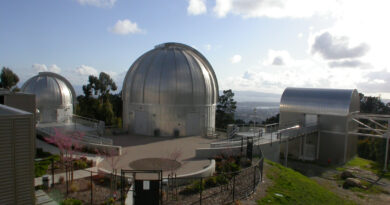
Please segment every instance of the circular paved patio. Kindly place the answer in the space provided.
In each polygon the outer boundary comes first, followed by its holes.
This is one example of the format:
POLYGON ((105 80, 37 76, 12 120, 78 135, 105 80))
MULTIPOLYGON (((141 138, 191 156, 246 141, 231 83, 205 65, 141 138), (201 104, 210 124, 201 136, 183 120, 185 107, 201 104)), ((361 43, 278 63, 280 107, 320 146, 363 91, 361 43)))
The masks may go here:
MULTIPOLYGON (((178 175, 186 174, 198 171, 208 166, 210 163, 210 159, 195 159, 195 152, 196 148, 208 148, 210 143, 216 141, 215 139, 209 139, 197 136, 190 137, 174 138, 152 137, 148 136, 126 135, 121 135, 119 136, 113 136, 114 145, 118 145, 122 146, 122 153, 121 157, 107 158, 98 166, 110 171, 114 165, 118 170, 121 169, 137 169, 143 167, 148 167, 155 168, 155 165, 148 165, 142 166, 142 163, 135 167, 130 166, 130 163, 147 158, 152 158, 167 159, 176 161, 181 164, 174 172, 178 175)), ((171 171, 168 169, 163 172, 163 176, 167 176, 171 171)), ((153 163, 153 159, 152 161, 144 161, 144 163, 153 163)))

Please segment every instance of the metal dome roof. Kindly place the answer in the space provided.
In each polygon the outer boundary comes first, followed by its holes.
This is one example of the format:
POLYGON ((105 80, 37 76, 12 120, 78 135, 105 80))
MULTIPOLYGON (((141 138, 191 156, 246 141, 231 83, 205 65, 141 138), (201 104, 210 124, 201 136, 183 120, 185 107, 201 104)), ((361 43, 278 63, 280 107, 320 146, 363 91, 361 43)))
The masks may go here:
POLYGON ((156 104, 175 105, 196 105, 215 104, 218 96, 218 84, 216 76, 211 65, 203 55, 191 47, 180 43, 166 43, 155 46, 155 48, 147 52, 137 59, 132 65, 126 75, 123 86, 123 98, 126 103, 156 104))
POLYGON ((290 88, 286 88, 282 95, 280 105, 280 112, 298 112, 312 114, 332 115, 341 116, 346 116, 352 112, 359 111, 360 109, 360 104, 359 95, 356 89, 351 90, 347 89, 331 89, 309 88, 290 88))
POLYGON ((46 107, 67 107, 72 106, 75 101, 76 95, 74 89, 70 83, 63 77, 55 73, 47 72, 40 72, 39 74, 31 78, 24 83, 21 90, 24 92, 34 94, 36 95, 36 99, 37 107, 45 106, 46 107))

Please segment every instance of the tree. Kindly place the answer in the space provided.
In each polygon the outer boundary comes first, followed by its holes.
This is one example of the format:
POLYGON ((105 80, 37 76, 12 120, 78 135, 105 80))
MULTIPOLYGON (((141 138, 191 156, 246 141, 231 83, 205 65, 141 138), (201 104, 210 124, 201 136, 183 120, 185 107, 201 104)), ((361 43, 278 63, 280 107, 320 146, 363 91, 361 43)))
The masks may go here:
POLYGON ((104 121, 108 125, 118 125, 122 118, 118 118, 122 115, 122 104, 120 107, 116 107, 122 102, 119 95, 113 95, 109 92, 114 91, 118 88, 117 87, 114 81, 107 73, 101 72, 98 77, 90 75, 88 79, 88 84, 84 85, 83 86, 84 97, 83 95, 77 97, 79 103, 76 108, 76 113, 79 115, 104 121))
POLYGON ((279 123, 279 119, 280 115, 279 112, 277 115, 273 116, 272 116, 268 118, 264 121, 261 123, 264 125, 268 124, 279 123))
MULTIPOLYGON (((386 140, 382 139, 365 137, 360 136, 358 143, 358 155, 361 157, 373 160, 383 164, 385 158, 385 154, 386 140)), ((366 96, 365 97, 363 93, 359 93, 360 99, 360 112, 363 113, 387 114, 390 114, 390 103, 384 104, 380 97, 366 96)), ((364 122, 372 127, 378 126, 367 120, 363 120, 364 122)), ((375 133, 370 133, 373 134, 375 133)))
POLYGON ((229 90, 225 90, 223 91, 223 95, 219 96, 216 113, 216 127, 221 128, 226 128, 228 124, 234 123, 234 115, 236 108, 236 106, 237 102, 233 99, 234 95, 234 94, 230 88, 229 90))
POLYGON ((7 67, 3 67, 1 72, 0 75, 0 88, 4 88, 8 90, 9 90, 13 87, 19 82, 19 78, 11 69, 7 67))

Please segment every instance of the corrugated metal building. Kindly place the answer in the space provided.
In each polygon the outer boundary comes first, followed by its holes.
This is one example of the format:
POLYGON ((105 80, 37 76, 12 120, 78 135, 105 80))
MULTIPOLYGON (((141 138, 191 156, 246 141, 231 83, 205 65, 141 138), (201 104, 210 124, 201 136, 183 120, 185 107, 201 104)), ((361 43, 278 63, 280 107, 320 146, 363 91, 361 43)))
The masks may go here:
POLYGON ((1 89, 0 90, 0 104, 1 104, 9 106, 26 111, 35 114, 36 110, 35 94, 30 94, 18 92, 11 92, 7 90, 1 89))
POLYGON ((74 89, 70 82, 60 75, 55 73, 47 72, 40 72, 39 74, 31 78, 24 83, 21 89, 25 93, 35 94, 36 106, 39 112, 39 122, 65 122, 69 121, 71 116, 73 113, 73 108, 76 101, 76 94, 74 89))
MULTIPOLYGON (((298 138, 289 143, 289 149, 288 153, 293 157, 310 160, 317 160, 321 163, 344 163, 355 155, 357 150, 357 137, 353 135, 348 135, 348 131, 355 131, 358 125, 349 119, 350 115, 360 111, 360 102, 359 95, 356 89, 352 90, 342 89, 328 89, 306 88, 286 88, 281 98, 280 109, 280 126, 283 128, 298 122, 302 127, 317 126, 318 132, 310 135, 298 138)), ((284 149, 282 146, 281 150, 283 153, 284 149)))
POLYGON ((218 96, 218 85, 216 76, 211 65, 203 55, 193 48, 183 44, 175 43, 166 43, 157 46, 137 59, 130 68, 124 80, 122 93, 123 105, 123 127, 131 133, 143 135, 179 136, 206 135, 206 132, 215 130, 215 118, 216 104, 218 96))
POLYGON ((0 104, 0 183, 0 205, 26 205, 35 204, 34 173, 35 140, 35 126, 33 114, 14 108, 0 104))

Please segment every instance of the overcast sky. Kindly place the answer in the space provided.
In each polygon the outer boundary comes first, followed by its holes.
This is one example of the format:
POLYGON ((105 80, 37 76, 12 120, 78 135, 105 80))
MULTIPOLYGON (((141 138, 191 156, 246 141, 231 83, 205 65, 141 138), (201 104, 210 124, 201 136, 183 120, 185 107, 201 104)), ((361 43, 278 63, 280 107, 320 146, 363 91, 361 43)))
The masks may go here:
POLYGON ((361 92, 371 95, 380 95, 384 98, 390 98, 389 36, 390 1, 357 0, 185 0, 3 0, 0 3, 0 66, 11 67, 20 77, 22 82, 41 71, 51 71, 59 73, 70 80, 75 87, 86 83, 88 75, 97 75, 100 71, 108 72, 120 86, 126 73, 131 65, 138 57, 158 44, 173 41, 187 44, 197 49, 206 56, 214 68, 221 89, 256 91, 281 94, 286 87, 356 88, 361 92))

